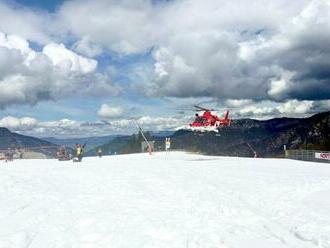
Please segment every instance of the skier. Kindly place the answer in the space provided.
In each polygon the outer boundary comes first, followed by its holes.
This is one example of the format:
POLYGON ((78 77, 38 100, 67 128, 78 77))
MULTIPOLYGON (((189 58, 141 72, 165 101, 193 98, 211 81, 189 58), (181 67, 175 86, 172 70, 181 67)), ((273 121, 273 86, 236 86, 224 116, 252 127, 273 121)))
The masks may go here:
POLYGON ((86 144, 86 142, 84 145, 78 144, 76 144, 75 157, 73 160, 75 162, 81 162, 83 157, 84 149, 84 148, 86 144))
POLYGON ((22 151, 19 147, 17 151, 18 154, 18 157, 21 159, 23 159, 23 149, 22 151))
POLYGON ((101 158, 102 156, 102 149, 100 147, 97 152, 98 157, 101 158))
POLYGON ((5 162, 12 161, 13 160, 13 156, 14 154, 12 150, 10 149, 12 148, 8 148, 6 152, 5 153, 5 162))
POLYGON ((66 158, 66 151, 65 146, 61 146, 58 151, 57 153, 57 157, 59 161, 64 161, 66 158))
POLYGON ((74 161, 77 162, 81 162, 82 158, 82 148, 80 144, 76 144, 75 156, 74 161), (76 158, 78 159, 75 159, 76 158))
POLYGON ((257 158, 257 153, 258 152, 254 151, 254 158, 257 158))

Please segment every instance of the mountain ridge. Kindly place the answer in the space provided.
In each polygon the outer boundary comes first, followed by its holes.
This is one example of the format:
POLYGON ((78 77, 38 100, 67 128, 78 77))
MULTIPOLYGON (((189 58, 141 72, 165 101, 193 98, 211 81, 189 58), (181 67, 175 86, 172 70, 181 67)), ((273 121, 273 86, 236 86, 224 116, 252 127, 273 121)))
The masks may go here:
MULTIPOLYGON (((330 150, 330 111, 303 118, 291 118, 285 117, 266 120, 244 119, 237 119, 233 121, 231 126, 220 129, 219 134, 211 133, 196 133, 185 130, 179 130, 175 132, 170 136, 172 149, 192 151, 210 155, 235 156, 240 156, 249 157, 254 156, 254 153, 261 157, 282 157, 284 153, 283 149, 285 144, 287 149, 317 149, 330 150)), ((131 136, 126 136, 124 140, 119 137, 102 146, 96 147, 96 149, 101 148, 105 154, 122 153, 133 153, 141 151, 141 143, 144 139, 138 133, 131 136)), ((144 132, 149 140, 155 140, 155 150, 164 150, 165 142, 164 136, 156 136, 151 132, 144 132)))
MULTIPOLYGON (((144 132, 149 140, 155 140, 155 150, 164 150, 165 142, 165 134, 170 135, 172 141, 171 148, 174 149, 192 151, 210 155, 237 156, 242 156, 249 157, 254 156, 255 151, 259 157, 280 157, 284 154, 283 149, 285 145, 287 149, 307 149, 330 150, 330 111, 326 111, 306 118, 291 118, 285 117, 266 120, 244 119, 239 119, 233 120, 231 126, 220 129, 219 134, 211 133, 205 133, 201 134, 185 130, 179 130, 175 132, 144 132)), ((86 155, 95 157, 97 148, 102 148, 104 154, 110 154, 131 153, 140 152, 143 139, 140 134, 134 134, 132 135, 112 135, 97 137, 67 139, 61 140, 67 142, 72 142, 71 146, 76 143, 84 143, 88 140, 96 139, 95 144, 91 142, 87 142, 88 151, 86 151, 86 155), (105 143, 100 145, 99 143, 105 141, 105 143)), ((54 155, 59 145, 69 145, 61 143, 55 144, 49 141, 41 139, 14 133, 7 129, 0 127, 0 150, 9 147, 17 147, 34 148, 43 153, 52 154, 54 155), (50 152, 36 147, 45 146, 53 147, 50 152)))
POLYGON ((48 157, 54 157, 56 153, 58 146, 58 145, 52 143, 41 139, 30 136, 20 134, 13 132, 12 133, 9 129, 2 127, 0 127, 0 150, 5 150, 9 148, 17 149, 26 148, 32 151, 39 152, 46 155, 48 157))
POLYGON ((326 112, 320 113, 307 118, 276 118, 268 120, 263 120, 243 119, 234 121, 231 127, 220 129, 219 134, 214 134, 208 133, 196 139, 194 133, 187 133, 183 131, 179 131, 174 134, 172 138, 173 148, 180 149, 196 150, 203 153, 213 155, 246 156, 253 156, 255 151, 259 156, 266 157, 278 157, 283 155, 283 148, 285 144, 287 149, 319 149, 330 150, 330 111, 326 112))

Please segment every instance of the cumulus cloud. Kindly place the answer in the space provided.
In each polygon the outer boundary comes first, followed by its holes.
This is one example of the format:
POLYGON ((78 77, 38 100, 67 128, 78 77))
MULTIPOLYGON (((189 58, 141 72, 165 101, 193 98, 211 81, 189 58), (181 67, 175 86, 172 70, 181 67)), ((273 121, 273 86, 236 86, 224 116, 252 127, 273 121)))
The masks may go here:
MULTIPOLYGON (((184 27, 180 31, 181 24, 176 28, 176 32, 160 47, 154 53, 155 65, 153 87, 153 94, 180 96, 211 96, 225 98, 271 99, 281 101, 288 99, 313 100, 329 98, 330 92, 329 62, 330 56, 329 47, 325 41, 330 37, 330 5, 328 1, 311 1, 305 4, 301 3, 301 11, 291 13, 284 10, 280 13, 276 7, 272 13, 273 18, 285 12, 290 14, 281 20, 282 24, 275 20, 273 26, 267 22, 271 19, 255 11, 257 17, 261 19, 257 22, 249 21, 240 24, 241 18, 234 18, 226 24, 220 14, 214 23, 204 23, 199 20, 192 20, 198 27, 202 25, 203 29, 188 29, 184 27), (218 29, 215 25, 218 20, 218 29), (233 24, 237 24, 235 29, 233 24)), ((191 11, 192 6, 197 6, 199 1, 195 1, 184 11, 191 11)), ((217 1, 206 1, 216 9, 217 1)), ((225 4, 221 10, 231 13, 225 4)), ((208 9, 204 16, 210 16, 212 10, 208 9)), ((199 10, 204 12, 205 7, 199 10)), ((256 1, 257 5, 262 3, 256 1)), ((194 16, 190 14, 184 16, 194 16)))
MULTIPOLYGON (((132 119, 122 119, 90 122, 84 121, 77 121, 68 119, 64 119, 52 121, 40 121, 29 117, 19 118, 8 116, 0 119, 0 126, 6 127, 15 132, 40 137, 85 137, 106 135, 115 134, 130 134, 138 132, 138 131, 132 119)), ((156 131, 169 130, 175 130, 177 127, 187 123, 189 119, 185 118, 168 117, 170 118, 145 116, 137 119, 138 123, 143 126, 144 130, 156 131)))
POLYGON ((110 107, 110 106, 106 104, 102 104, 99 110, 98 111, 98 115, 103 118, 115 118, 119 117, 124 113, 124 109, 120 107, 110 107))
POLYGON ((0 120, 0 126, 2 127, 6 127, 10 129, 17 130, 15 129, 23 130, 27 130, 35 128, 37 126, 38 122, 36 119, 28 117, 18 118, 10 116, 8 116, 1 119, 0 120))
POLYGON ((254 103, 252 100, 246 99, 229 99, 227 100, 226 100, 224 104, 225 104, 225 106, 237 108, 238 107, 242 107, 248 105, 250 105, 254 103))
POLYGON ((302 101, 292 100, 283 104, 278 107, 277 108, 278 111, 283 114, 303 114, 310 113, 311 109, 312 110, 314 102, 312 101, 302 101))
POLYGON ((68 31, 81 39, 81 49, 89 53, 89 42, 123 55, 145 52, 153 48, 154 69, 144 86, 145 94, 155 96, 196 97, 207 96, 228 99, 244 99, 284 101, 291 99, 308 100, 328 99, 330 94, 329 67, 330 56, 328 42, 330 35, 330 5, 328 0, 300 0, 287 2, 283 0, 269 1, 256 0, 251 3, 241 0, 231 1, 195 0, 156 2, 147 0, 131 1, 95 1, 87 0, 82 2, 77 0, 64 3, 58 13, 64 23, 68 24, 68 31))
POLYGON ((97 61, 95 60, 86 58, 79 55, 69 50, 62 44, 51 43, 46 45, 43 49, 43 53, 48 56, 51 60, 54 66, 61 68, 67 69, 66 66, 71 71, 80 73, 85 74, 89 73, 94 72, 97 66, 97 61))
POLYGON ((34 104, 40 101, 45 100, 56 99, 70 95, 74 92, 77 93, 88 90, 93 92, 93 94, 118 94, 119 89, 112 84, 108 75, 97 72, 97 61, 79 55, 68 49, 62 44, 50 43, 44 46, 41 52, 32 49, 29 45, 28 41, 16 35, 10 35, 0 32, 0 107, 4 107, 15 104, 34 104))
POLYGON ((95 57, 103 53, 102 47, 98 45, 91 42, 89 38, 85 37, 84 36, 81 40, 77 41, 74 45, 74 49, 81 54, 83 54, 89 57, 95 57))
POLYGON ((272 107, 267 107, 255 106, 251 105, 253 106, 248 106, 243 108, 236 113, 236 116, 242 117, 255 118, 267 118, 267 117, 276 115, 278 113, 277 109, 272 107))
POLYGON ((0 1, 0 12, 1 18, 0 27, 0 31, 7 33, 12 33, 24 38, 38 43, 43 44, 50 42, 52 35, 50 31, 53 25, 55 29, 54 21, 52 17, 46 13, 39 11, 32 10, 18 5, 13 4, 13 1, 0 1))
POLYGON ((13 104, 33 104, 39 101, 64 97, 78 89, 81 93, 90 95, 107 94, 118 94, 119 88, 113 85, 107 74, 99 72, 95 58, 104 53, 115 55, 120 63, 130 63, 134 58, 126 55, 143 54, 152 58, 153 65, 133 61, 137 65, 124 76, 137 85, 126 90, 137 90, 148 96, 162 97, 193 98, 210 97, 226 102, 227 106, 242 108, 241 116, 248 116, 251 112, 258 116, 289 114, 330 109, 324 102, 330 98, 330 4, 328 0, 297 0, 289 2, 285 0, 265 1, 261 0, 247 1, 242 0, 226 1, 203 0, 163 1, 139 0, 135 1, 119 0, 73 0, 64 2, 54 14, 39 12, 6 3, 0 3, 0 12, 2 16, 0 39, 0 108, 13 104), (43 46, 40 52, 31 48, 29 41, 34 41, 43 46), (68 41, 73 51, 57 40, 68 41), (19 35, 7 35, 4 33, 14 33, 19 35), (295 104, 300 107, 293 110, 295 104))
MULTIPOLYGON (((155 26, 151 21, 156 14, 153 9, 151 1, 140 0, 134 1, 117 1, 113 0, 107 1, 66 1, 61 7, 59 12, 60 20, 68 25, 69 31, 75 35, 84 39, 88 36, 90 41, 94 41, 109 49, 123 54, 127 54, 143 52, 153 44, 154 37, 153 31, 155 26)), ((89 51, 88 47, 85 51, 89 51)))
POLYGON ((328 100, 315 101, 307 100, 300 101, 295 99, 293 100, 289 100, 285 102, 275 103, 269 101, 255 102, 251 102, 243 106, 238 109, 233 109, 232 114, 235 118, 247 118, 264 119, 268 119, 276 117, 305 117, 310 115, 314 113, 320 112, 329 111, 330 107, 330 101, 328 100))

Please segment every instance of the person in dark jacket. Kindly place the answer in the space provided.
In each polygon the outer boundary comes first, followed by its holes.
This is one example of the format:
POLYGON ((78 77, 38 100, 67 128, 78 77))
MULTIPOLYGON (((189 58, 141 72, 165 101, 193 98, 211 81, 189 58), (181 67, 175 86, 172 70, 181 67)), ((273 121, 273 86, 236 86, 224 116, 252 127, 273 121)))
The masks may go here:
POLYGON ((8 148, 6 152, 5 153, 5 162, 12 161, 13 159, 14 153, 11 148, 8 148))
POLYGON ((100 159, 102 156, 102 149, 100 147, 97 151, 97 154, 100 159))

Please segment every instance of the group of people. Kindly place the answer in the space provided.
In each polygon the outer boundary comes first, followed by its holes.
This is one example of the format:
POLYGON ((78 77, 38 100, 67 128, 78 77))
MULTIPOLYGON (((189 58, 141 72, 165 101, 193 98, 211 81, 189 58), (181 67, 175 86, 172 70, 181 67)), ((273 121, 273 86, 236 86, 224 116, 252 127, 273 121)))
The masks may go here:
MULTIPOLYGON (((58 150, 56 155, 58 160, 61 161, 73 160, 73 162, 81 162, 85 152, 85 148, 86 144, 87 143, 83 144, 76 143, 74 151, 74 154, 69 153, 65 146, 63 144, 58 150)), ((101 148, 98 148, 96 151, 97 156, 101 158, 103 154, 103 152, 101 148)))
MULTIPOLYGON (((60 146, 56 154, 56 158, 60 161, 74 160, 72 161, 75 162, 81 162, 85 152, 85 148, 86 144, 80 144, 76 143, 75 148, 73 152, 70 152, 64 145, 60 146)), ((7 162, 13 161, 14 157, 14 156, 18 158, 23 158, 23 152, 21 149, 13 148, 7 148, 3 153, 3 159, 7 162)), ((101 158, 103 154, 102 149, 98 148, 96 151, 97 156, 101 158)))
POLYGON ((4 157, 2 158, 6 161, 4 162, 9 162, 14 160, 14 156, 16 158, 23 158, 23 150, 22 150, 19 148, 6 148, 8 149, 4 151, 3 154, 4 157))
POLYGON ((86 143, 82 145, 83 144, 80 144, 76 143, 73 156, 71 153, 70 154, 64 145, 61 146, 57 152, 57 159, 60 161, 65 161, 73 159, 73 162, 81 162, 84 154, 84 149, 86 145, 86 143))
MULTIPOLYGON (((84 145, 80 144, 76 144, 75 151, 75 158, 72 160, 75 162, 81 162, 84 154, 84 149, 86 145, 86 142, 84 145)), ((97 151, 97 154, 101 159, 102 155, 102 150, 100 147, 97 151)))

